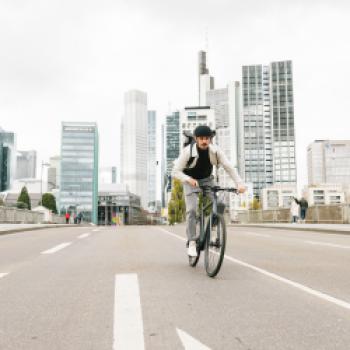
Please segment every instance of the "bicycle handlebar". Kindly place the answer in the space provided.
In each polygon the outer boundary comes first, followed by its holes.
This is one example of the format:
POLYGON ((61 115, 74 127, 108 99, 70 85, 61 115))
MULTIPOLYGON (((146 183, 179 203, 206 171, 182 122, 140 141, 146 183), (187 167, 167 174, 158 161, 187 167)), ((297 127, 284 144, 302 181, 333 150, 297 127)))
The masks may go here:
POLYGON ((225 191, 228 192, 238 193, 238 189, 236 188, 226 188, 218 186, 199 186, 202 190, 203 191, 209 190, 213 192, 225 191))

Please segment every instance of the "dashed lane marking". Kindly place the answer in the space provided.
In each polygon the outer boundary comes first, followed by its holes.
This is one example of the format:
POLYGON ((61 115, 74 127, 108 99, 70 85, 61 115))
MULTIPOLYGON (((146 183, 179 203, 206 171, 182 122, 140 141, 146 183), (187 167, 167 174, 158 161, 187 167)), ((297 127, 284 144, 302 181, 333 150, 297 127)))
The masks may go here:
POLYGON ((41 254, 52 254, 57 252, 63 249, 72 244, 72 242, 65 242, 63 243, 58 245, 52 248, 45 251, 41 252, 41 254))
POLYGON ((89 235, 90 237, 90 233, 85 233, 80 235, 76 238, 81 239, 83 239, 88 237, 89 235))

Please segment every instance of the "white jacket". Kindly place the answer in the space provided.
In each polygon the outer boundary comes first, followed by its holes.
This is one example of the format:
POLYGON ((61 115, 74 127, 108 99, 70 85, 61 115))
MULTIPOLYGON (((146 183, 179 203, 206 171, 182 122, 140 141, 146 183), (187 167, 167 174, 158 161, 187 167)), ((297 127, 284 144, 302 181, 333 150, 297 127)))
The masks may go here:
POLYGON ((295 202, 294 198, 291 203, 290 212, 292 216, 299 216, 299 205, 295 202))
MULTIPOLYGON (((195 143, 192 147, 192 153, 191 155, 191 145, 186 146, 182 151, 178 158, 174 161, 174 165, 172 173, 173 177, 178 179, 183 182, 185 182, 191 178, 182 171, 186 168, 187 164, 191 157, 194 158, 192 162, 187 168, 193 168, 196 164, 199 156, 196 145, 195 143)), ((244 186, 243 182, 236 169, 232 166, 222 150, 216 145, 210 143, 209 148, 209 153, 210 163, 214 166, 222 166, 236 184, 236 186, 244 186)))

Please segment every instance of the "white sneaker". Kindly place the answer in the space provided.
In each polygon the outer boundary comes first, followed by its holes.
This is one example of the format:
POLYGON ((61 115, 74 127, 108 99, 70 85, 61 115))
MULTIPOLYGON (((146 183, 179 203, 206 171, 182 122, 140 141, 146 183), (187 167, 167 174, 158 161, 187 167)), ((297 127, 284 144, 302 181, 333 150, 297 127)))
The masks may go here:
POLYGON ((190 240, 188 249, 187 251, 188 255, 192 257, 196 257, 197 256, 197 252, 196 243, 195 241, 191 241, 190 240))

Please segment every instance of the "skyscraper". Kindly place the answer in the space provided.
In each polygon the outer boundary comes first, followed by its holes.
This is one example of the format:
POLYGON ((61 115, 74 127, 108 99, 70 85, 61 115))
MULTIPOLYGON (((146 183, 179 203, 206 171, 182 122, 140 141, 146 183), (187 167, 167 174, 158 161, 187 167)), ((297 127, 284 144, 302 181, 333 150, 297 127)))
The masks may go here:
POLYGON ((213 77, 209 75, 209 69, 207 68, 206 61, 206 52, 204 51, 199 51, 198 58, 198 83, 199 101, 198 99, 199 106, 207 106, 206 95, 207 91, 214 89, 214 79, 213 77))
POLYGON ((49 192, 50 192, 54 189, 58 189, 60 184, 60 163, 61 159, 60 156, 52 156, 54 157, 50 157, 48 172, 47 187, 49 192))
POLYGON ((11 186, 15 173, 16 149, 15 134, 12 132, 7 132, 0 128, 0 192, 8 190, 11 186))
POLYGON ((147 209, 148 201, 148 182, 147 177, 148 153, 148 124, 147 101, 147 93, 136 90, 130 90, 124 94, 124 115, 122 119, 121 132, 121 182, 127 185, 130 192, 141 197, 141 206, 147 209))
POLYGON ((82 212, 84 220, 93 222, 97 224, 98 176, 98 131, 96 123, 82 122, 62 122, 62 128, 61 151, 61 170, 60 187, 59 206, 61 214, 67 211, 77 213, 82 212))
POLYGON ((155 208, 156 204, 156 172, 157 168, 156 145, 156 111, 148 111, 148 206, 155 208))
POLYGON ((180 151, 180 112, 176 111, 166 117, 166 137, 165 135, 166 141, 166 172, 167 176, 170 176, 173 168, 173 164, 174 160, 178 158, 180 151))
POLYGON ((262 189, 273 184, 296 184, 295 148, 293 86, 292 77, 292 61, 282 61, 280 62, 273 62, 268 66, 258 65, 242 66, 243 98, 242 123, 243 127, 243 149, 245 181, 253 183, 254 196, 260 197, 262 189))
POLYGON ((37 177, 36 176, 36 166, 37 156, 36 151, 32 150, 33 151, 19 151, 17 152, 16 173, 16 179, 33 178, 37 177))

